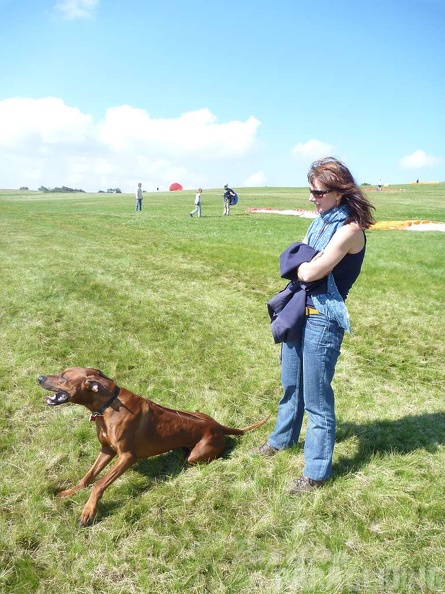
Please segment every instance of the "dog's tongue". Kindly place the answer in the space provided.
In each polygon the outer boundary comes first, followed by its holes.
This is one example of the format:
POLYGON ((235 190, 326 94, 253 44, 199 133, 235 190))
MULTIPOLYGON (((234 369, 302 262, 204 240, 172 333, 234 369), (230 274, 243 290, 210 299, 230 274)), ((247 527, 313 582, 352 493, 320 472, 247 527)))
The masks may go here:
POLYGON ((47 396, 46 398, 46 402, 49 406, 53 406, 57 405, 62 404, 68 401, 69 397, 67 393, 63 392, 59 392, 51 396, 47 396))

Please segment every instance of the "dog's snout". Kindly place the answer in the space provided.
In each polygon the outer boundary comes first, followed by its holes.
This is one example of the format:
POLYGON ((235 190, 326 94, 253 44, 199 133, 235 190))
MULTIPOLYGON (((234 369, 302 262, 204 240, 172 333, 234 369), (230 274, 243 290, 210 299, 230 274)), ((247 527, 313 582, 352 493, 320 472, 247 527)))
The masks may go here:
POLYGON ((41 375, 40 374, 37 378, 38 383, 40 384, 44 381, 45 377, 41 375))

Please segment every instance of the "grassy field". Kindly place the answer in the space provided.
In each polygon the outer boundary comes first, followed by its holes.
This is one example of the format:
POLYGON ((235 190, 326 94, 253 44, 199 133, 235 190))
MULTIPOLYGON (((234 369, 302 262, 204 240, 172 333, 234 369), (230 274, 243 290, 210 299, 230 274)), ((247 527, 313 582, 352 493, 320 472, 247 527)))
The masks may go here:
MULTIPOLYGON (((180 594, 268 594, 445 593, 444 507, 445 475, 444 337, 445 235, 439 232, 368 231, 368 253, 362 273, 347 299, 354 334, 345 338, 335 380, 338 420, 333 480, 313 496, 290 497, 286 491, 303 467, 301 447, 266 460, 250 455, 250 448, 264 442, 272 428, 280 393, 279 347, 273 344, 265 302, 284 285, 277 268, 280 251, 303 237, 310 221, 292 216, 249 214, 248 207, 307 208, 308 190, 291 188, 243 189, 230 217, 223 217, 221 190, 203 191, 203 218, 190 220, 194 192, 146 194, 142 213, 134 212, 134 196, 94 194, 58 195, 1 190, 0 411, 0 592, 18 594, 180 594), (85 408, 69 405, 49 409, 36 379, 39 374, 57 373, 69 366, 94 366, 135 392, 170 407, 202 411, 231 426, 244 427, 271 413, 271 422, 241 438, 233 438, 224 457, 208 465, 185 467, 181 453, 173 452, 138 463, 105 492, 94 526, 79 529, 78 520, 89 493, 83 490, 67 500, 57 499, 56 492, 77 482, 93 462, 100 448, 85 408)), ((403 186, 370 193, 378 220, 422 219, 445 222, 445 184, 431 186, 403 186)))

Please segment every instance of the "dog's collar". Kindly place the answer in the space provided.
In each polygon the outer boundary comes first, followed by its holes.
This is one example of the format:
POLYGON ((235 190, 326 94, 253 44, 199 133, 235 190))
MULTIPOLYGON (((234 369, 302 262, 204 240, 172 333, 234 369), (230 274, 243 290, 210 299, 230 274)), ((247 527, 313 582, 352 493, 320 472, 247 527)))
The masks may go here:
POLYGON ((111 405, 118 396, 120 391, 120 387, 116 385, 113 391, 113 394, 111 398, 96 412, 92 413, 90 417, 90 421, 94 421, 98 417, 102 416, 104 411, 111 406, 111 405))

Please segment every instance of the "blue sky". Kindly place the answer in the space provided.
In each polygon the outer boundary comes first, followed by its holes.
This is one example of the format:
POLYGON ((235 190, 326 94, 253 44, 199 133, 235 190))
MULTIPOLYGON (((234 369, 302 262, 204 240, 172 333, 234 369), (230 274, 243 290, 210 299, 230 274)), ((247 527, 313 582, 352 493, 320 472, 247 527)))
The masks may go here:
POLYGON ((116 187, 132 192, 139 180, 146 190, 167 189, 171 182, 180 182, 186 188, 265 186, 304 186, 311 161, 332 154, 344 160, 360 183, 402 183, 445 180, 445 0, 339 0, 335 1, 255 0, 0 0, 2 31, 0 42, 0 188, 69 186, 91 191, 116 187))

